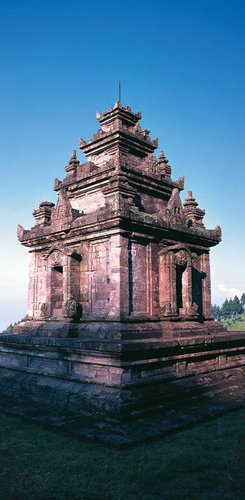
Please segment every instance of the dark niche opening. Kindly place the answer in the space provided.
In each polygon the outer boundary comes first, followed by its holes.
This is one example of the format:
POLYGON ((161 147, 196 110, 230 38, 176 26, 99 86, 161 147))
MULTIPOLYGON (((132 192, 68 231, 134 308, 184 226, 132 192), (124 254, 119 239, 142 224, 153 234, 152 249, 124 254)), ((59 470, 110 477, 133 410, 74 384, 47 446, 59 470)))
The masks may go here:
POLYGON ((51 272, 51 315, 52 317, 60 320, 63 314, 63 267, 64 266, 56 265, 52 267, 51 272))
POLYGON ((197 270, 196 268, 192 267, 192 301, 196 303, 198 307, 198 313, 199 317, 202 317, 203 311, 203 306, 202 285, 202 281, 206 276, 206 274, 197 270))
POLYGON ((63 274, 63 266, 56 265, 58 266, 53 266, 52 270, 53 268, 53 270, 62 274, 63 274))
POLYGON ((176 289, 177 305, 177 309, 179 313, 179 309, 183 308, 183 302, 182 283, 182 278, 184 270, 183 266, 176 265, 176 289))
POLYGON ((71 255, 71 256, 75 261, 80 262, 82 261, 82 256, 76 252, 73 252, 71 255))
POLYGON ((145 209, 142 203, 140 195, 136 193, 136 194, 134 195, 133 202, 137 208, 141 211, 145 212, 145 209))

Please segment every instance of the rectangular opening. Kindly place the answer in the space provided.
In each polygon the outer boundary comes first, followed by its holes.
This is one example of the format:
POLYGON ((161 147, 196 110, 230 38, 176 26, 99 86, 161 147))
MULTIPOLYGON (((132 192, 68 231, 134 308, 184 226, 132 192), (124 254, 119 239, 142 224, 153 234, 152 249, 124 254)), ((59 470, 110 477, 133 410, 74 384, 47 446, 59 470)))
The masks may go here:
POLYGON ((62 317, 63 311, 62 312, 63 306, 63 266, 57 265, 56 265, 52 267, 51 272, 51 316, 54 318, 59 319, 62 317))
POLYGON ((176 286, 177 304, 177 308, 179 312, 179 309, 183 308, 183 300, 182 287, 182 283, 183 267, 177 265, 176 268, 176 286))

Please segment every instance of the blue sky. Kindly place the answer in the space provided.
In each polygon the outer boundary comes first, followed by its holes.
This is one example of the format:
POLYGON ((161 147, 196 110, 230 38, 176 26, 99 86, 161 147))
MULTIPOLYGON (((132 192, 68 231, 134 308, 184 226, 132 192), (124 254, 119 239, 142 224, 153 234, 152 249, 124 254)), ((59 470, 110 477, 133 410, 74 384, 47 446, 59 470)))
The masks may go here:
POLYGON ((213 302, 222 303, 225 298, 245 292, 245 268, 244 263, 245 229, 244 219, 245 165, 244 143, 245 107, 244 95, 245 81, 245 2, 241 0, 155 0, 93 1, 71 0, 0 0, 0 167, 1 175, 0 194, 1 198, 0 293, 0 329, 26 315, 28 272, 28 251, 17 242, 16 227, 19 222, 27 229, 33 225, 32 211, 44 200, 57 200, 53 191, 53 179, 64 177, 64 168, 80 136, 87 140, 99 128, 94 112, 107 110, 117 99, 119 77, 122 83, 122 103, 142 112, 142 125, 151 130, 151 137, 159 137, 159 148, 164 150, 172 166, 174 179, 185 174, 185 192, 191 188, 201 207, 206 209, 205 226, 212 228, 219 224, 223 230, 223 242, 211 252, 213 302))

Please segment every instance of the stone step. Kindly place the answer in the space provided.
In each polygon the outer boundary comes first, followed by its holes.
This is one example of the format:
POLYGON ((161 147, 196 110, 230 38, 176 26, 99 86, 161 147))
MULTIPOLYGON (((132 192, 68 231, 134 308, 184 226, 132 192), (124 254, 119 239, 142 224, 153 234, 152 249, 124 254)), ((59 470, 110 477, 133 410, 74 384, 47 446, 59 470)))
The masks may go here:
POLYGON ((149 415, 153 413, 165 411, 169 409, 181 410, 186 406, 190 406, 194 404, 206 403, 207 406, 218 405, 224 405, 228 406, 233 400, 245 405, 245 392, 244 383, 245 367, 226 370, 195 376, 165 382, 161 382, 141 388, 132 391, 132 402, 127 401, 127 415, 149 415), (131 405, 131 410, 128 409, 131 405))

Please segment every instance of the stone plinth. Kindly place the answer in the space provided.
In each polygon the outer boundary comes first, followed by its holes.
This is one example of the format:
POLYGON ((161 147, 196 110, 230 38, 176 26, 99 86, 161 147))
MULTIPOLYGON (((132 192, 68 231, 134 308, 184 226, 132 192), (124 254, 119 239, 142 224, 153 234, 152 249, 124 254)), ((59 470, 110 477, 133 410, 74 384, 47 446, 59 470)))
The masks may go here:
POLYGON ((244 345, 245 333, 231 333, 226 335, 217 334, 212 336, 166 340, 161 339, 129 340, 120 341, 108 340, 54 338, 13 335, 9 336, 2 335, 0 339, 0 388, 2 408, 35 421, 73 435, 87 437, 113 443, 119 445, 124 445, 158 436, 175 429, 192 425, 198 421, 218 415, 244 404, 243 378, 244 374, 244 345))

